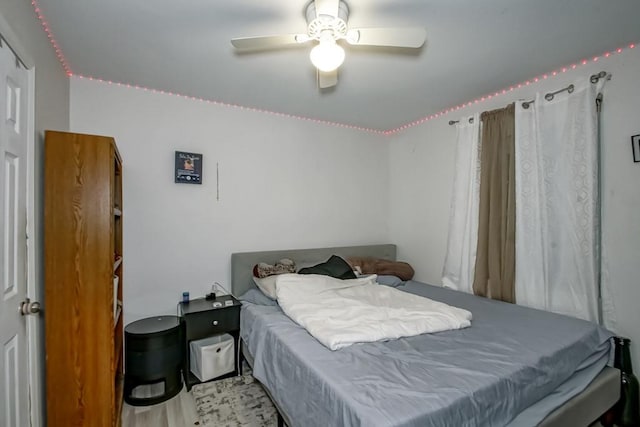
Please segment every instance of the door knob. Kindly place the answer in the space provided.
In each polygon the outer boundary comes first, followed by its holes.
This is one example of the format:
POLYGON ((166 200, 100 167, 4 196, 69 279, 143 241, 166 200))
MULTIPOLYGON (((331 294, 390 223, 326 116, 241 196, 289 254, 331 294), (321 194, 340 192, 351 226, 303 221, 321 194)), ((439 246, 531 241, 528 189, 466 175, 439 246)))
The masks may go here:
POLYGON ((21 315, 36 314, 40 312, 41 306, 39 302, 33 302, 28 298, 25 299, 25 300, 21 302, 19 309, 21 315))

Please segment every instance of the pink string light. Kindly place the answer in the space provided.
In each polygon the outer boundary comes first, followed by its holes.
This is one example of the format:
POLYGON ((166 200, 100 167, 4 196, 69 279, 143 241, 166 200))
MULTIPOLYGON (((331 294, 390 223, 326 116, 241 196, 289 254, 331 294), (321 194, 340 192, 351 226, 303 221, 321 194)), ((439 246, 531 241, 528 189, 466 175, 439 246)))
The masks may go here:
MULTIPOLYGON (((541 80, 549 79, 550 75, 555 77, 560 73, 556 70, 551 72, 516 85, 515 87, 511 86, 500 91, 495 92, 494 96, 503 95, 517 88, 520 88, 524 85, 530 85, 530 83, 537 83, 541 80)), ((437 114, 424 117, 424 118, 398 127, 393 129, 389 129, 385 131, 385 135, 393 135, 409 127, 412 127, 425 122, 437 117, 437 114)), ((632 43, 625 47, 621 47, 613 51, 605 53, 601 55, 592 57, 590 60, 595 63, 596 62, 603 58, 609 58, 613 55, 622 53, 626 48, 631 49, 635 48, 636 44, 632 43)), ((482 101, 491 99, 489 94, 474 101, 463 103, 449 109, 443 110, 440 114, 444 114, 445 112, 454 110, 457 111, 463 108, 471 106, 475 103, 482 101)), ((560 69, 561 73, 565 73, 570 69, 574 70, 579 66, 586 65, 589 63, 589 59, 584 59, 569 66, 565 66, 560 69)))
POLYGON ((36 0, 32 0, 31 4, 37 17, 41 24, 53 48, 56 55, 64 70, 66 75, 69 77, 73 76, 73 73, 58 43, 52 33, 50 27, 43 14, 41 8, 36 0))
MULTIPOLYGON (((244 106, 167 91, 119 82, 115 82, 91 76, 86 76, 73 73, 69 64, 53 34, 48 23, 43 14, 37 0, 32 0, 31 5, 53 48, 55 53, 67 76, 112 85, 151 92, 156 94, 173 96, 189 100, 203 102, 214 105, 239 109, 245 111, 267 114, 285 118, 301 120, 319 124, 355 130, 382 135, 389 136, 412 127, 419 125, 444 115, 505 94, 523 86, 527 86, 532 83, 537 83, 542 79, 548 79, 550 74, 555 77, 560 73, 555 70, 551 72, 516 85, 478 98, 421 118, 392 129, 382 130, 298 115, 279 112, 253 107, 244 106)), ((591 58, 592 63, 598 62, 601 57, 608 58, 615 54, 621 54, 626 48, 633 49, 637 46, 634 42, 625 47, 620 47, 612 51, 591 58)), ((573 71, 580 65, 587 65, 590 60, 584 59, 578 63, 563 67, 559 70, 563 73, 568 72, 569 66, 573 71)))
POLYGON ((167 95, 191 101, 206 102, 204 103, 220 106, 238 109, 242 111, 254 112, 272 115, 284 118, 301 120, 318 124, 355 130, 382 135, 386 134, 384 130, 376 129, 354 125, 298 115, 274 111, 219 101, 186 95, 169 91, 165 91, 142 86, 119 82, 115 82, 92 76, 87 76, 79 74, 74 74, 73 77, 82 80, 101 83, 108 85, 115 85, 145 92, 150 92, 161 95, 167 95))

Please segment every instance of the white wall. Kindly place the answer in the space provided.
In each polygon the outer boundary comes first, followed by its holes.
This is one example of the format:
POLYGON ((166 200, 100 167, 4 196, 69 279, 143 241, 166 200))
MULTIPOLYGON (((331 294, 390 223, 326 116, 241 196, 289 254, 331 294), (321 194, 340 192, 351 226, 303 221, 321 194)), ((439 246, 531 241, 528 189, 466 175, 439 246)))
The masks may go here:
POLYGON ((449 203, 453 179, 454 147, 451 137, 455 138, 455 130, 450 128, 445 120, 428 121, 424 125, 394 136, 390 143, 390 210, 389 225, 391 241, 398 245, 398 258, 410 263, 416 271, 415 279, 434 284, 439 284, 447 242, 449 203))
POLYGON ((612 291, 617 315, 617 326, 612 327, 616 333, 631 338, 635 369, 640 369, 640 236, 638 213, 640 206, 640 164, 632 162, 630 136, 640 133, 640 86, 637 79, 640 74, 640 49, 636 48, 551 78, 425 123, 395 136, 390 146, 390 219, 390 239, 399 245, 399 256, 409 261, 416 269, 416 279, 439 285, 446 247, 449 207, 451 195, 456 132, 454 126, 449 126, 448 121, 473 113, 499 108, 517 99, 532 99, 535 92, 539 91, 544 93, 564 87, 571 81, 605 70, 613 74, 613 79, 606 84, 602 116, 603 178, 603 218, 604 244, 609 256, 609 272, 604 278, 612 291))
POLYGON ((381 136, 299 120, 204 103, 171 96, 73 78, 71 82, 71 129, 75 132, 103 134, 115 137, 124 162, 124 291, 126 321, 161 313, 174 313, 182 291, 189 291, 192 296, 202 296, 215 280, 229 288, 231 252, 380 243, 387 242, 388 141, 381 136), (203 153, 204 165, 202 185, 174 184, 173 173, 175 150, 203 153), (220 200, 216 200, 216 162, 220 172, 219 188, 220 200))

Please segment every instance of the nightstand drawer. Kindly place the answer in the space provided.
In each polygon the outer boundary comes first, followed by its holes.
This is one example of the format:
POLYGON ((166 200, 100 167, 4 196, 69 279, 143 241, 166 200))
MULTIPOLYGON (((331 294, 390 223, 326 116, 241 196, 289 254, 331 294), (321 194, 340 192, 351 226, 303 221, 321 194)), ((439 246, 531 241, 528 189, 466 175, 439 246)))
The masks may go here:
POLYGON ((240 306, 234 306, 221 309, 189 314, 185 316, 186 326, 186 340, 194 340, 210 336, 214 334, 238 330, 239 328, 240 306))

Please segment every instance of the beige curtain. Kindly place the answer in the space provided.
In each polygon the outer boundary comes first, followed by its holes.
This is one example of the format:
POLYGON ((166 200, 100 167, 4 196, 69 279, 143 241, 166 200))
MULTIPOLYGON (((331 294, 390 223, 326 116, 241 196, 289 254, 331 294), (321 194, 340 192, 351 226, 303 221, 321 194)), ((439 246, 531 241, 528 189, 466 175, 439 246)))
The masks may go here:
POLYGON ((478 241, 473 289, 475 294, 509 302, 515 302, 515 129, 515 106, 512 104, 505 108, 482 113, 481 118, 482 126, 480 191, 478 241))

